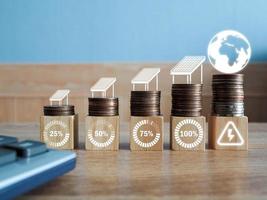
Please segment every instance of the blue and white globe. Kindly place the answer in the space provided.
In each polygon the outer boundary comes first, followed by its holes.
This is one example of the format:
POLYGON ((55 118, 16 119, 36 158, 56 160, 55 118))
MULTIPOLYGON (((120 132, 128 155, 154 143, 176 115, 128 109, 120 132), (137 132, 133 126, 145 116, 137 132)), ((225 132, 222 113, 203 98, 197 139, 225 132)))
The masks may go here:
POLYGON ((246 37, 242 34, 236 31, 232 30, 226 30, 216 34, 209 42, 208 51, 208 57, 210 62, 215 69, 223 73, 235 73, 240 71, 245 68, 249 61, 251 56, 251 47, 249 42, 246 37))

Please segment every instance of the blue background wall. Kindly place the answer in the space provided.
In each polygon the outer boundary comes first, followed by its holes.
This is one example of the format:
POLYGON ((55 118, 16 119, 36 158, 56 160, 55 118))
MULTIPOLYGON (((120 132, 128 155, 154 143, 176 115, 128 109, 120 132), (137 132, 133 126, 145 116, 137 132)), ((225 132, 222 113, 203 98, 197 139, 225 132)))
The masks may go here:
POLYGON ((36 62, 71 63, 122 61, 176 61, 186 54, 195 55, 206 54, 207 44, 215 33, 225 29, 235 29, 247 36, 252 46, 252 61, 267 61, 267 0, 153 0, 26 0, 0 0, 0 63, 36 62))

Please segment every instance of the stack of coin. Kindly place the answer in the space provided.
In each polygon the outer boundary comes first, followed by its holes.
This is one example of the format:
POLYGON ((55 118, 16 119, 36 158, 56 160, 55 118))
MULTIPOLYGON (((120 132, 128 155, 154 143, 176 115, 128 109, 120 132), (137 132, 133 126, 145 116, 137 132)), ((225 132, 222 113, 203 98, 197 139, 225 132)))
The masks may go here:
POLYGON ((119 102, 118 98, 88 98, 89 106, 88 105, 88 110, 89 116, 114 116, 119 115, 119 102))
POLYGON ((160 102, 161 92, 159 91, 131 91, 131 116, 156 116, 160 115, 160 102))
POLYGON ((202 104, 202 84, 173 84, 172 87, 172 116, 194 117, 196 117, 201 116, 202 104))
POLYGON ((218 75, 213 75, 212 85, 213 93, 213 100, 212 107, 213 115, 222 116, 243 116, 244 114, 244 92, 243 88, 244 84, 244 78, 243 74, 216 74, 218 75))
POLYGON ((47 105, 49 106, 44 106, 44 115, 47 116, 64 116, 75 115, 75 113, 74 106, 72 105, 47 105))

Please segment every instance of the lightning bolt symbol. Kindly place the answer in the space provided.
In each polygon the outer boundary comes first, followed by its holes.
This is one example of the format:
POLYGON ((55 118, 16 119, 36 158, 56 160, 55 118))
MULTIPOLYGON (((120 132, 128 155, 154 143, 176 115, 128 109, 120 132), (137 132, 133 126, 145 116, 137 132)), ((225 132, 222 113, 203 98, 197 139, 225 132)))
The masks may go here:
POLYGON ((229 139, 230 142, 234 137, 233 133, 232 135, 233 129, 228 129, 227 131, 227 135, 229 139))

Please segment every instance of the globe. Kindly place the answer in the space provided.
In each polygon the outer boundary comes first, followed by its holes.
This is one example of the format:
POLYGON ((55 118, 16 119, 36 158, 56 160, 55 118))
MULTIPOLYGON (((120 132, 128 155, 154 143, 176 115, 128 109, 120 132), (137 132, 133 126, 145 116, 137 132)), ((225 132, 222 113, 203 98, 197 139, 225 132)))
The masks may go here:
POLYGON ((215 69, 223 73, 235 73, 240 71, 245 68, 249 61, 251 56, 251 47, 249 42, 246 37, 242 34, 236 31, 232 30, 226 30, 216 34, 210 41, 208 47, 208 57, 210 62, 215 69))

